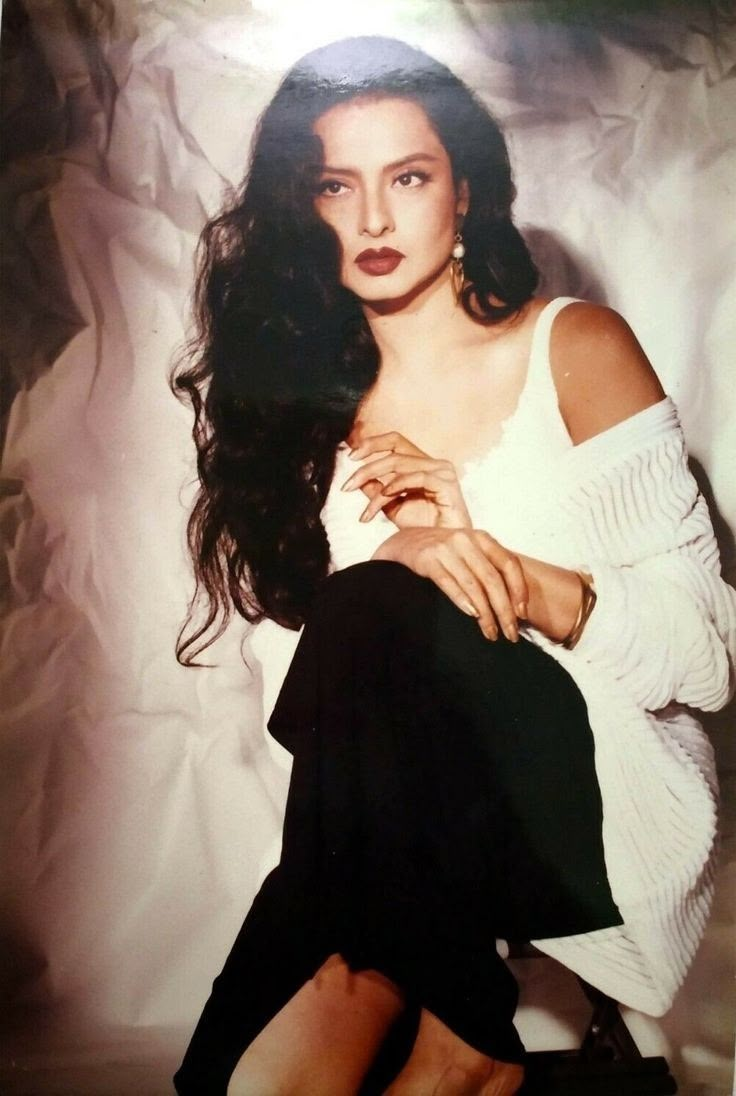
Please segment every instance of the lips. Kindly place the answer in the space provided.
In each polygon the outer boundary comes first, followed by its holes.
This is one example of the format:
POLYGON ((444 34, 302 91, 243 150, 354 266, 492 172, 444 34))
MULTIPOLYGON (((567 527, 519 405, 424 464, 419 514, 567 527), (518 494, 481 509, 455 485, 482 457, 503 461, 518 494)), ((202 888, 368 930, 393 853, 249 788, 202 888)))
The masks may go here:
POLYGON ((372 276, 379 276, 391 273, 399 264, 405 256, 396 250, 387 248, 379 249, 366 249, 357 256, 355 260, 356 265, 364 272, 372 276))

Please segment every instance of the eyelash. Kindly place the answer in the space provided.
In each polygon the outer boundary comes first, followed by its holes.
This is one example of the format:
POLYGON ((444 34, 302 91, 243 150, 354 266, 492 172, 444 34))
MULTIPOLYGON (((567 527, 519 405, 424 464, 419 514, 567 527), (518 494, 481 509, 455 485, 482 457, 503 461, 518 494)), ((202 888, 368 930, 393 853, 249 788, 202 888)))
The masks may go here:
POLYGON ((430 179, 430 175, 426 172, 418 170, 404 171, 393 181, 397 182, 401 179, 415 177, 420 180, 420 185, 426 182, 430 179))
MULTIPOLYGON (((327 189, 332 186, 348 186, 336 179, 327 179, 318 184, 317 191, 317 195, 321 197, 340 197, 340 192, 331 192, 327 189)), ((420 186, 427 182, 431 177, 427 172, 416 170, 402 172, 394 180, 395 183, 402 179, 418 178, 420 186)), ((415 187, 406 186, 399 189, 415 189, 415 187)))
POLYGON ((325 180, 319 183, 316 190, 318 196, 335 197, 339 196, 339 194, 329 192, 328 188, 332 186, 342 186, 346 185, 341 183, 337 180, 329 179, 330 180, 325 180))

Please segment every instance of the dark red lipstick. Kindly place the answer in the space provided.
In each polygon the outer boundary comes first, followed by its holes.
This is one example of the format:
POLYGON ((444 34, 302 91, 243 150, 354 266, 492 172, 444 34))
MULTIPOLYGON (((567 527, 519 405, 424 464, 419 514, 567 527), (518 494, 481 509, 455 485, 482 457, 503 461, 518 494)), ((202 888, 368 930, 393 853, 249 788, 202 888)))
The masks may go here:
POLYGON ((357 256, 355 262, 363 272, 373 276, 379 276, 391 273, 399 264, 405 256, 398 251, 388 248, 366 249, 357 256))

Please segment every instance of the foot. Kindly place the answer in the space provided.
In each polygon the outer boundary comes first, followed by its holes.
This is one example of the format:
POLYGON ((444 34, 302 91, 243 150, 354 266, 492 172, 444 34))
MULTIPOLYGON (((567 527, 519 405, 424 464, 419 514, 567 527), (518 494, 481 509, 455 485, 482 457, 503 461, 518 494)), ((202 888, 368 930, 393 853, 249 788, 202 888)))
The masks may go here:
POLYGON ((490 1059, 491 1071, 469 1070, 456 1066, 450 1066, 432 1092, 432 1096, 513 1096, 520 1088, 524 1079, 524 1071, 520 1065, 490 1059))
POLYGON ((519 1064, 497 1061, 483 1054, 463 1041, 430 1012, 423 1010, 415 1045, 405 1066, 386 1091, 385 1096, 474 1096, 513 1096, 523 1084, 524 1070, 519 1064))

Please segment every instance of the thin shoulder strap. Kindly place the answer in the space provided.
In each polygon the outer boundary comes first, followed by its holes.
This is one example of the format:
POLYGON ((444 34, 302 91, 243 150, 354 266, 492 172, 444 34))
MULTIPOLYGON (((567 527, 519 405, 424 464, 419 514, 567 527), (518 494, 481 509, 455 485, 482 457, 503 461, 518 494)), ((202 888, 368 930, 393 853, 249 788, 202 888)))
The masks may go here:
POLYGON ((550 363, 550 341, 552 325, 559 312, 569 304, 578 302, 579 298, 567 296, 555 298, 542 308, 536 320, 530 352, 528 380, 535 384, 553 384, 550 363))

